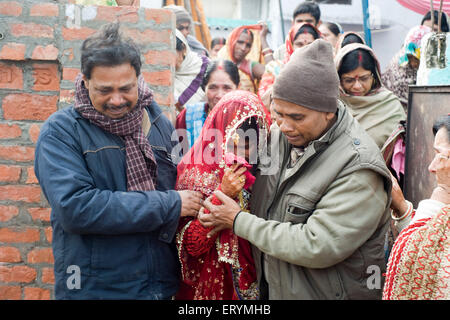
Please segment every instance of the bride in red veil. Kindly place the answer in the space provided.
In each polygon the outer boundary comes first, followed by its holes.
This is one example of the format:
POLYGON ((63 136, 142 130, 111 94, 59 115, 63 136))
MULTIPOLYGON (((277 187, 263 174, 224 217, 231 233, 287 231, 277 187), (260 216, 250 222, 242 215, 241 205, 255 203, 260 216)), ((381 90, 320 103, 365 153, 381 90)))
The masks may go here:
MULTIPOLYGON (((236 200, 240 204, 243 211, 249 211, 251 190, 254 179, 253 175, 257 161, 257 155, 266 143, 269 126, 265 112, 257 96, 246 91, 233 91, 224 96, 211 112, 206 120, 199 137, 189 151, 182 159, 177 168, 178 172, 176 190, 193 190, 202 192, 204 198, 212 196, 212 203, 220 201, 212 195, 215 190, 219 189, 236 200), (231 188, 239 183, 239 188, 231 188)), ((190 217, 180 220, 176 241, 181 267, 182 281, 176 298, 184 300, 201 299, 211 300, 258 299, 259 293, 256 280, 256 273, 249 242, 238 237, 230 230, 223 230, 208 239, 207 234, 211 229, 203 227, 198 220, 190 217)))

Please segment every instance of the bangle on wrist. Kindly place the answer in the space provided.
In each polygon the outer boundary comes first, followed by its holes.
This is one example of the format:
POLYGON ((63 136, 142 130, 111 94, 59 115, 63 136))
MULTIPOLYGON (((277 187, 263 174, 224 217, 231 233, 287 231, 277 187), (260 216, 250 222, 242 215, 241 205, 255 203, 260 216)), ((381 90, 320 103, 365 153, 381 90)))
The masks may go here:
POLYGON ((271 52, 273 52, 271 48, 266 48, 261 51, 263 54, 267 52, 273 53, 271 52))
POLYGON ((404 201, 407 203, 408 207, 407 209, 402 216, 398 217, 396 217, 393 215, 393 211, 391 211, 391 217, 394 221, 398 221, 402 220, 411 214, 413 210, 413 205, 410 201, 406 200, 404 201))

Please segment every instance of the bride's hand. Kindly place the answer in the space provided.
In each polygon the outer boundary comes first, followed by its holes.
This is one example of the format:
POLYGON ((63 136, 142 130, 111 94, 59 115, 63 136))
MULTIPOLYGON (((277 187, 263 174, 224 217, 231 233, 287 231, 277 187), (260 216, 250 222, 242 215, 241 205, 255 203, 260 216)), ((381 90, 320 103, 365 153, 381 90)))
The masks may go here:
POLYGON ((223 177, 221 183, 221 189, 223 193, 232 198, 236 197, 245 185, 245 177, 244 173, 248 170, 244 167, 242 167, 238 164, 234 164, 225 169, 223 177))

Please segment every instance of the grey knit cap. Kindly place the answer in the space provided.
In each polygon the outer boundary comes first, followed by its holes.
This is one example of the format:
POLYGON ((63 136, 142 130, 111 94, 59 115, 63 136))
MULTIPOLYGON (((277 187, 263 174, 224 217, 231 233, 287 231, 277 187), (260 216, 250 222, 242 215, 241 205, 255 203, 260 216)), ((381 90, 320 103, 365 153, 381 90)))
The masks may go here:
POLYGON ((286 101, 311 109, 323 112, 336 112, 338 107, 339 89, 339 79, 333 59, 333 50, 331 44, 322 39, 318 39, 308 45, 295 50, 287 64, 282 68, 281 72, 276 79, 273 88, 273 98, 286 101))

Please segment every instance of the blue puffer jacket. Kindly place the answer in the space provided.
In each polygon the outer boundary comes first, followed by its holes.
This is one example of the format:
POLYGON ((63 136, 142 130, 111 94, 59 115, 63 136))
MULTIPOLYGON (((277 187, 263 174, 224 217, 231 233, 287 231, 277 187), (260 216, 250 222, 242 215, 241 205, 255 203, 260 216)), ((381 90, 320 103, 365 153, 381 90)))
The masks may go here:
POLYGON ((177 293, 179 279, 179 266, 175 246, 173 242, 181 210, 181 200, 179 194, 174 190, 176 178, 176 165, 172 162, 170 154, 178 139, 171 141, 171 134, 175 129, 154 102, 147 109, 151 123, 149 137, 157 162, 157 191, 145 192, 126 192, 126 158, 124 141, 119 137, 106 132, 83 118, 71 107, 56 112, 43 124, 36 148, 35 171, 42 189, 52 208, 51 221, 53 232, 53 244, 56 299, 165 299, 177 293))

